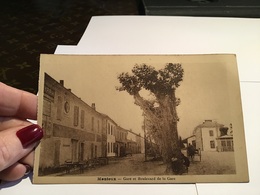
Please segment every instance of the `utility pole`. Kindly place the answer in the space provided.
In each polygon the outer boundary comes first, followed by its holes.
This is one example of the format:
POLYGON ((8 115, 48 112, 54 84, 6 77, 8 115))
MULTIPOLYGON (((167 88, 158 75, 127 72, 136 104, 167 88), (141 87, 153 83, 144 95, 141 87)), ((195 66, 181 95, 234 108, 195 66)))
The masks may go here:
POLYGON ((146 123, 145 114, 144 116, 144 123, 143 127, 144 133, 144 146, 145 152, 144 150, 145 154, 145 161, 147 161, 147 139, 146 135, 147 137, 146 132, 146 123))

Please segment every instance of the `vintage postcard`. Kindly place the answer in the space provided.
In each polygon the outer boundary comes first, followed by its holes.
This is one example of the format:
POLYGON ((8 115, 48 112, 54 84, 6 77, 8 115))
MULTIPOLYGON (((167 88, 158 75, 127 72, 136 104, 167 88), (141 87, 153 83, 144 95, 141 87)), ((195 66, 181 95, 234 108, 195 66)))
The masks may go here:
POLYGON ((186 183, 209 182, 249 182, 239 79, 235 54, 208 54, 206 55, 41 55, 38 106, 38 123, 44 128, 44 137, 36 151, 33 183, 186 183))

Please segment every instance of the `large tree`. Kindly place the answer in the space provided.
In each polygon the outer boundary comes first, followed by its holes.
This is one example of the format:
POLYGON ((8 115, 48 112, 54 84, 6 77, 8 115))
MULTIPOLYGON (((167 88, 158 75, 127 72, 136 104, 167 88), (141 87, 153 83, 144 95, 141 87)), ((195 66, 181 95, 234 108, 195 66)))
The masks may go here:
MULTIPOLYGON (((155 141, 161 148, 163 160, 167 164, 166 173, 172 173, 172 158, 178 159, 179 163, 182 158, 177 127, 177 124, 179 120, 176 109, 180 102, 180 99, 176 97, 175 93, 183 78, 184 71, 180 63, 167 63, 163 69, 157 70, 154 67, 143 64, 134 66, 131 73, 125 72, 121 73, 118 77, 121 86, 117 88, 120 91, 127 91, 134 98, 135 102, 143 111, 146 120, 149 125, 147 129, 149 135, 152 136, 155 141), (152 99, 145 98, 139 93, 143 90, 149 91, 152 99)), ((182 172, 182 165, 176 162, 175 172, 178 174, 182 172)))

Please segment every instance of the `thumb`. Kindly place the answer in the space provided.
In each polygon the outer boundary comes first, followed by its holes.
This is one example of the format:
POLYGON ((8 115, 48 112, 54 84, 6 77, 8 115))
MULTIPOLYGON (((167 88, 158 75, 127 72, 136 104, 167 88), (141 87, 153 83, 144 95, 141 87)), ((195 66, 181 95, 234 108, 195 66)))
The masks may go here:
POLYGON ((43 137, 43 130, 37 125, 33 124, 28 126, 22 128, 22 129, 18 130, 17 127, 6 130, 0 132, 0 171, 2 171, 7 168, 11 166, 17 162, 25 156, 29 154, 29 152, 33 150, 36 146, 37 145, 39 140, 43 137))

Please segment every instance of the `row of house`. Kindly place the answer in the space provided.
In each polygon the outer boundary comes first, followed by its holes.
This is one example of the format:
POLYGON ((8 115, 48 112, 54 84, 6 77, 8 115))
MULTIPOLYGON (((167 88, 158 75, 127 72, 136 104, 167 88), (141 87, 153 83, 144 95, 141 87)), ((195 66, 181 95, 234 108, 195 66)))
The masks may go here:
POLYGON ((202 151, 216 151, 221 152, 234 151, 233 135, 233 131, 232 124, 229 125, 229 127, 225 127, 224 125, 212 120, 206 120, 202 123, 195 127, 191 136, 182 141, 188 145, 192 145, 194 148, 199 149, 202 151))
POLYGON ((41 143, 40 161, 39 170, 44 172, 45 169, 56 168, 67 162, 75 163, 101 157, 109 157, 124 156, 130 153, 139 153, 144 152, 144 138, 139 134, 135 133, 131 130, 128 130, 121 127, 112 119, 108 115, 98 112, 94 103, 91 106, 72 93, 71 90, 64 87, 64 81, 58 82, 45 72, 44 85, 44 97, 43 106, 42 125, 45 130, 45 135, 41 143))

